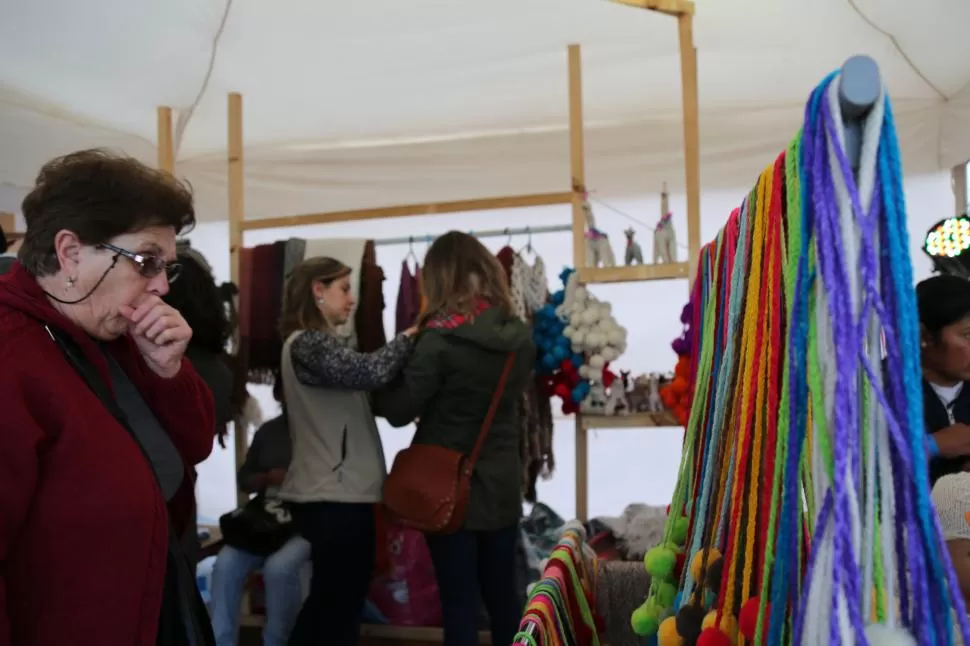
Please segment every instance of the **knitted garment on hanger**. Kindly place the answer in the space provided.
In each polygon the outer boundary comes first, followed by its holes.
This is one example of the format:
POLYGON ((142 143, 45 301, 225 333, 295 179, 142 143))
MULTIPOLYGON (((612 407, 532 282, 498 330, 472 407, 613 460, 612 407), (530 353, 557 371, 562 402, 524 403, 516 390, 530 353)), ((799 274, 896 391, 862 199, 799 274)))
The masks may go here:
POLYGON ((413 274, 406 258, 402 263, 401 270, 401 276, 397 300, 395 321, 396 334, 400 334, 415 324, 421 309, 421 297, 419 281, 420 267, 416 262, 413 274))

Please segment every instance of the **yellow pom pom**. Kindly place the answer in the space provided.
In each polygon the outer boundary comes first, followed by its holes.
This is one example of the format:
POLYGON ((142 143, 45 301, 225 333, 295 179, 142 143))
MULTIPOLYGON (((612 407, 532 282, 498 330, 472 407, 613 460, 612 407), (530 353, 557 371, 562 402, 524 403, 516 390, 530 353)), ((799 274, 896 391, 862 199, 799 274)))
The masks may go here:
POLYGON ((698 551, 692 560, 691 565, 691 573, 695 581, 701 581, 701 572, 702 568, 706 570, 711 568, 709 567, 722 556, 718 549, 712 547, 698 551), (706 567, 703 565, 706 559, 706 567))
POLYGON ((677 630, 676 621, 676 617, 669 617, 660 624, 657 634, 658 646, 682 646, 684 641, 677 630))
POLYGON ((702 628, 705 629, 715 627, 719 629, 729 637, 733 641, 737 640, 738 630, 738 622, 733 616, 727 613, 722 613, 720 621, 717 621, 717 610, 713 610, 706 615, 702 623, 702 628))

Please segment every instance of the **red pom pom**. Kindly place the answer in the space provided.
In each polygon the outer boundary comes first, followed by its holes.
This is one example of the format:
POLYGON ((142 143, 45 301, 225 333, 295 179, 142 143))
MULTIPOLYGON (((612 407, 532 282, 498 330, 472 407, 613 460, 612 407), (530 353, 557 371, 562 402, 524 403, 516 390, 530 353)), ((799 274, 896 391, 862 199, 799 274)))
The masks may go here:
MULTIPOLYGON (((752 597, 743 604, 738 617, 739 630, 746 640, 753 640, 755 636, 760 602, 759 597, 752 597)), ((770 611, 770 604, 766 606, 766 620, 770 611)))
POLYGON ((566 384, 560 383, 555 386, 553 390, 553 394, 564 400, 570 398, 570 389, 566 384))
POLYGON ((670 514, 671 505, 668 504, 666 507, 666 513, 668 517, 670 514))
POLYGON ((570 359, 563 359, 560 364, 559 369, 562 371, 568 371, 569 368, 572 367, 572 363, 570 359))
POLYGON ((732 641, 729 636, 719 629, 712 627, 704 630, 696 642, 696 646, 733 646, 732 641))
POLYGON ((686 551, 681 551, 676 553, 675 570, 675 577, 679 580, 683 572, 686 562, 686 551))

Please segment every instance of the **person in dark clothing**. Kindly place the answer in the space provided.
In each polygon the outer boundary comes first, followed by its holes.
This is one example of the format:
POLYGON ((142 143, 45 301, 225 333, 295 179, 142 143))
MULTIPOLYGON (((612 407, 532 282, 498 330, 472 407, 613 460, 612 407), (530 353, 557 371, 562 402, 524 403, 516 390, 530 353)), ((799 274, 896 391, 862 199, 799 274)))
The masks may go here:
POLYGON ((931 484, 944 475, 960 472, 970 467, 970 389, 966 385, 970 378, 970 281, 953 275, 937 275, 919 283, 916 288, 920 323, 921 362, 923 375, 924 411, 931 461, 930 466, 931 484))
POLYGON ((12 239, 6 235, 7 234, 0 228, 0 276, 8 271, 17 259, 17 252, 22 241, 21 239, 12 239))
POLYGON ((445 646, 470 646, 478 644, 478 622, 481 599, 488 612, 493 644, 511 644, 516 633, 524 600, 517 584, 516 559, 518 524, 522 514, 520 434, 517 406, 534 366, 535 350, 530 329, 513 313, 507 280, 499 261, 473 236, 453 231, 437 239, 428 251, 422 273, 422 289, 427 305, 421 317, 419 338, 400 378, 377 396, 377 412, 398 428, 421 418, 413 442, 440 446, 469 455, 475 444, 509 354, 514 354, 514 363, 494 419, 473 472, 467 513, 463 527, 456 534, 426 536, 436 573, 442 607, 445 646))
MULTIPOLYGON (((296 534, 288 542, 268 557, 226 545, 220 550, 212 573, 212 594, 211 613, 217 646, 232 646, 237 643, 238 616, 246 580, 253 571, 261 569, 265 586, 266 604, 266 623, 263 633, 264 646, 285 646, 303 602, 301 579, 301 572, 309 563, 311 551, 310 542, 296 534)), ((291 461, 292 446, 284 408, 280 415, 264 423, 255 433, 244 463, 238 472, 237 479, 240 491, 272 497, 282 483, 291 461)), ((282 404, 282 385, 278 379, 274 389, 274 398, 282 404)))

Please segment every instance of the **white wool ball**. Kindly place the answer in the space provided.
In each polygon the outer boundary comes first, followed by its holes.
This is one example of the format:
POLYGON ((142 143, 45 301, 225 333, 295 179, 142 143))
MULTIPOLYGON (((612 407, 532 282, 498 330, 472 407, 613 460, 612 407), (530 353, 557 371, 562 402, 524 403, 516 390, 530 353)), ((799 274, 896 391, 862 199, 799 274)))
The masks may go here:
POLYGON ((612 312, 612 307, 611 303, 603 301, 600 306, 605 316, 610 316, 612 312))
POLYGON ((582 316, 582 312, 574 312, 570 314, 569 321, 570 325, 575 328, 580 327, 583 323, 582 316))
POLYGON ((598 330, 605 335, 609 335, 611 330, 617 327, 617 324, 612 319, 608 318, 604 318, 599 320, 596 325, 598 330))
POLYGON ((575 328, 571 336, 568 336, 573 345, 582 347, 586 341, 587 333, 585 329, 581 328, 575 328))
POLYGON ((588 362, 589 366, 593 369, 599 371, 603 368, 606 362, 605 358, 601 354, 596 354, 589 357, 588 362))
POLYGON ((611 346, 607 346, 600 352, 606 361, 612 362, 619 358, 620 354, 618 350, 611 346))
POLYGON ((571 346, 570 346, 573 353, 575 354, 579 354, 583 353, 585 349, 583 345, 573 342, 571 346))
POLYGON ((882 624, 871 624, 865 628, 865 635, 870 644, 881 646, 917 646, 917 641, 911 634, 901 627, 892 627, 882 624))
POLYGON ((571 339, 576 330, 571 325, 567 325, 562 331, 562 335, 568 339, 571 339))
POLYGON ((583 302, 587 299, 588 295, 588 290, 584 287, 578 287, 575 291, 573 296, 574 300, 579 302, 583 302))
POLYGON ((607 341, 609 345, 614 347, 618 347, 625 343, 626 339, 624 334, 622 334, 621 329, 617 327, 613 327, 607 334, 607 341))
POLYGON ((605 343, 606 340, 605 335, 598 331, 592 331, 585 337, 585 345, 590 348, 595 349, 601 348, 605 343))
POLYGON ((599 312, 597 308, 591 308, 584 311, 581 316, 581 319, 584 325, 588 325, 593 326, 599 319, 599 312))
POLYGON ((585 379, 589 379, 590 375, 590 370, 587 365, 583 364, 578 369, 578 373, 581 378, 585 379))

